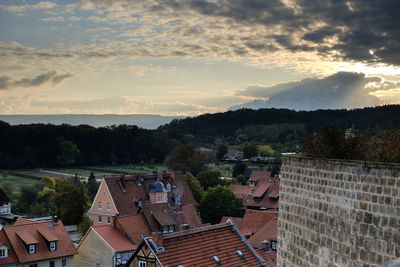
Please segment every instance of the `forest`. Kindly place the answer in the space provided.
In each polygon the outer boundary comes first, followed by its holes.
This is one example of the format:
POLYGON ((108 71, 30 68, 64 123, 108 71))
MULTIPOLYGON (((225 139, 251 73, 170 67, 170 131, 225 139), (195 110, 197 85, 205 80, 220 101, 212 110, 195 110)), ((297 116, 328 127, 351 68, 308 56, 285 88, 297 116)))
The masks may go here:
POLYGON ((290 152, 295 151, 309 140, 326 125, 332 126, 343 131, 348 128, 353 128, 361 133, 366 133, 371 136, 376 135, 380 129, 390 128, 396 130, 400 127, 400 105, 389 105, 370 108, 347 110, 337 110, 297 111, 285 109, 267 109, 255 110, 245 109, 213 114, 206 114, 191 118, 176 120, 155 130, 146 130, 133 125, 124 125, 95 128, 87 125, 74 126, 66 125, 37 124, 12 126, 5 122, 0 121, 0 169, 46 167, 64 167, 90 165, 100 165, 144 163, 162 163, 172 149, 181 144, 190 143, 216 149, 220 143, 229 147, 243 149, 250 145, 261 147, 269 145, 277 156, 282 152, 290 152))

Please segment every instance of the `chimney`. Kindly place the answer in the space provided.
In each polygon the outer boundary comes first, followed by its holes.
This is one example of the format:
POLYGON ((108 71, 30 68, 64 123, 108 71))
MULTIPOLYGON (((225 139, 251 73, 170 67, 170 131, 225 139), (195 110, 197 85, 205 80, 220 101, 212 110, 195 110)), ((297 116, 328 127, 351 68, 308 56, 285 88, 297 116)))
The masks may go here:
POLYGON ((54 215, 53 220, 54 225, 57 225, 58 223, 58 218, 59 217, 55 216, 54 215))
POLYGON ((163 237, 163 236, 162 232, 152 232, 151 234, 151 238, 154 242, 158 248, 161 247, 163 247, 163 241, 162 243, 163 237))
POLYGON ((274 178, 274 182, 278 182, 280 180, 278 175, 275 175, 274 178))

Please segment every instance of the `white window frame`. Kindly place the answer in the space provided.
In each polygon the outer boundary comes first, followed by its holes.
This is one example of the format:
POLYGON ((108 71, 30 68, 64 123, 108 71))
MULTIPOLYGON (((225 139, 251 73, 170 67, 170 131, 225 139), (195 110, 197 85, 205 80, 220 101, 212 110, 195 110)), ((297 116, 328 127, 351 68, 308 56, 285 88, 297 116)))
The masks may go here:
POLYGON ((111 203, 107 203, 107 210, 110 211, 111 209, 111 203))
POLYGON ((29 245, 28 250, 29 254, 34 254, 36 252, 36 248, 34 244, 32 245, 33 244, 29 245))
POLYGON ((174 226, 169 226, 169 232, 174 232, 174 226))
POLYGON ((102 223, 102 216, 100 214, 98 218, 98 223, 102 223))
POLYGON ((98 202, 98 209, 101 210, 102 210, 102 202, 98 202))
POLYGON ((56 249, 56 242, 55 241, 51 241, 49 245, 50 252, 51 251, 57 250, 56 249))
POLYGON ((139 260, 138 265, 140 267, 147 267, 147 262, 145 261, 139 260))
POLYGON ((8 256, 8 251, 6 247, 4 247, 0 249, 0 258, 7 258, 8 256))
POLYGON ((162 196, 158 196, 157 199, 157 203, 162 203, 163 201, 163 197, 162 196))

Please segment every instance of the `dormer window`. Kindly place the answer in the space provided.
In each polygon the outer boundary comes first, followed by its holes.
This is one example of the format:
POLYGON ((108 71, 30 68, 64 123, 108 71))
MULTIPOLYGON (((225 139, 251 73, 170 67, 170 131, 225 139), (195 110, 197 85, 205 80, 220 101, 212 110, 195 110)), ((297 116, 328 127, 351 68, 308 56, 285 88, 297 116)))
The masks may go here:
POLYGON ((163 197, 162 196, 158 196, 157 198, 157 202, 160 203, 164 202, 163 201, 163 197))
POLYGON ((0 258, 7 258, 8 256, 8 252, 7 247, 3 246, 4 247, 0 247, 0 258))
POLYGON ((31 244, 30 246, 29 244, 28 251, 29 254, 34 254, 36 251, 36 245, 35 244, 31 244))
POLYGON ((52 251, 56 250, 56 243, 57 242, 53 241, 49 243, 49 250, 52 251))

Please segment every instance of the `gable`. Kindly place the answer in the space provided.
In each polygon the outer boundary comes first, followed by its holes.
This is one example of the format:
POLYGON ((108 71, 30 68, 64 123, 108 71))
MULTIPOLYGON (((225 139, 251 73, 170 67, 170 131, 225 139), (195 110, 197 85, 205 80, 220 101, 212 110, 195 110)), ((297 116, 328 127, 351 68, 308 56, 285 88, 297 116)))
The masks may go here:
POLYGON ((105 179, 103 179, 96 194, 95 198, 90 209, 91 212, 104 212, 116 214, 119 213, 112 196, 106 182, 105 183, 105 179), (108 203, 112 204, 111 205, 111 209, 109 211, 108 208, 108 203), (102 202, 101 206, 102 206, 100 210, 99 207, 99 202, 102 202))

